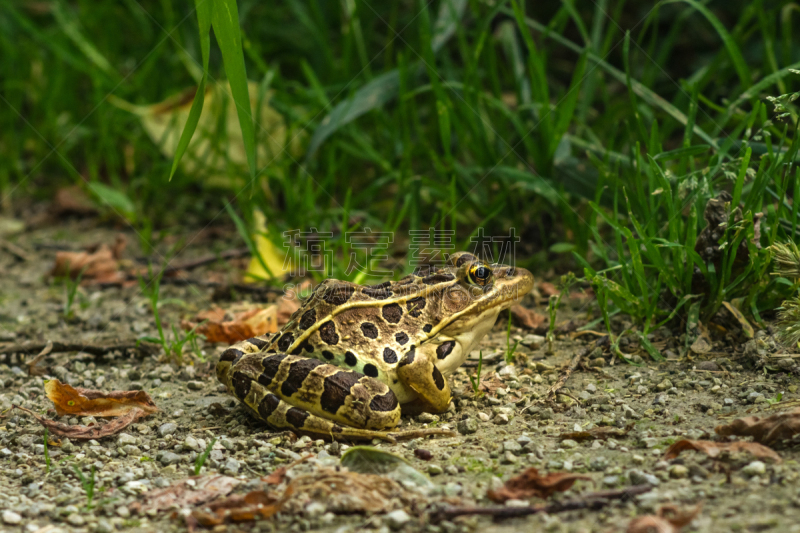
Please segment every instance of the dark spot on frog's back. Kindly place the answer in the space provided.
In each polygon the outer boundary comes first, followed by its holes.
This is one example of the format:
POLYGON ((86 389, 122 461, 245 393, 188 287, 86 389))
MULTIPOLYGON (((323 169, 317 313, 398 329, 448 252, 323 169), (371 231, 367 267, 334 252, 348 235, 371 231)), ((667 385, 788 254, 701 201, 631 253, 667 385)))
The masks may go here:
POLYGON ((369 377, 376 378, 377 378, 379 374, 378 370, 376 366, 372 364, 366 364, 363 369, 364 374, 369 377))
POLYGON ((258 405, 258 412, 262 419, 266 420, 275 410, 278 406, 280 402, 280 398, 274 394, 268 393, 258 405))
POLYGON ((423 327, 423 331, 426 333, 430 333, 432 329, 433 326, 431 324, 427 324, 423 327))
POLYGON ((338 344, 339 340, 339 336, 336 332, 335 324, 331 321, 326 321, 319 329, 319 336, 326 344, 330 345, 334 345, 338 344))
POLYGON ((264 357, 261 362, 264 371, 258 376, 258 382, 263 386, 268 388, 278 371, 281 363, 286 357, 285 353, 264 357))
POLYGON ((244 373, 238 371, 233 374, 231 381, 235 394, 239 399, 244 400, 247 395, 250 391, 252 379, 244 373))
POLYGON ((360 373, 349 371, 341 371, 329 376, 324 379, 323 386, 323 392, 320 398, 320 404, 323 410, 335 414, 345 403, 347 397, 350 393, 350 389, 362 378, 360 373))
POLYGON ((383 353, 383 358, 386 363, 393 364, 398 361, 397 355, 395 351, 388 347, 385 347, 383 353))
POLYGON ((334 358, 334 354, 331 352, 327 350, 323 350, 322 353, 323 357, 328 360, 333 360, 334 358))
POLYGON ((409 365, 413 363, 415 359, 415 346, 411 346, 409 350, 400 361, 399 366, 404 366, 409 365))
POLYGON ((348 301, 356 290, 353 287, 348 285, 331 285, 324 288, 323 300, 328 303, 334 305, 341 305, 348 301))
POLYGON ((365 322, 361 324, 361 329, 364 336, 371 339, 376 339, 379 333, 377 328, 374 323, 369 322, 365 322))
POLYGON ((392 294, 391 290, 387 288, 378 288, 366 287, 362 289, 362 293, 370 297, 371 298, 380 300, 389 298, 392 294))
POLYGON ((459 267, 468 262, 477 261, 478 259, 477 257, 473 255, 468 253, 464 253, 463 255, 459 256, 455 263, 455 267, 459 267))
POLYGON ((355 366, 358 362, 356 357, 354 353, 349 351, 348 350, 345 354, 345 363, 350 366, 355 366))
POLYGON ((411 316, 415 318, 420 316, 426 304, 426 300, 423 296, 410 299, 407 303, 407 311, 411 316))
POLYGON ((315 359, 309 358, 303 358, 291 363, 287 377, 281 387, 281 393, 286 397, 290 397, 302 387, 303 382, 312 370, 324 363, 315 359))
POLYGON ((402 318, 403 312, 399 304, 393 303, 384 306, 382 310, 382 315, 385 320, 390 323, 395 324, 399 323, 402 318))
POLYGON ((268 341, 262 339, 258 337, 253 337, 249 339, 247 339, 247 341, 256 346, 259 350, 263 350, 268 344, 268 341))
POLYGON ((303 314, 301 318, 299 323, 299 327, 304 330, 310 328, 316 321, 316 313, 315 309, 310 309, 303 314))
POLYGON ((399 332, 395 334, 395 338, 399 345, 405 345, 409 340, 409 339, 408 335, 404 332, 399 332))
POLYGON ((278 348, 282 351, 286 351, 291 345, 294 339, 293 335, 290 333, 286 333, 281 336, 278 342, 278 348))
POLYGON ((286 413, 286 421, 296 428, 301 428, 304 426, 306 419, 311 415, 304 410, 295 407, 289 409, 286 413))
POLYGON ((369 406, 372 411, 386 412, 395 410, 398 406, 398 401, 393 392, 390 389, 386 394, 375 396, 370 402, 369 406))
POLYGON ((230 362, 234 364, 245 354, 242 351, 234 348, 229 348, 223 352, 220 357, 220 362, 226 361, 230 362))
POLYGON ((427 285, 431 285, 451 281, 456 278, 452 274, 444 272, 439 272, 428 276, 422 279, 422 282, 427 285))

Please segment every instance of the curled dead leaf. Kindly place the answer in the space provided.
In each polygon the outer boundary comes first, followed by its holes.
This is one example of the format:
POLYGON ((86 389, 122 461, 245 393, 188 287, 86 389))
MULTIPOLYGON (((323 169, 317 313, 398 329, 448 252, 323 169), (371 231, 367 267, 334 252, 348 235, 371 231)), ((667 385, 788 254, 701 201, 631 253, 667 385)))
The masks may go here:
POLYGON ((764 418, 754 416, 737 419, 729 424, 717 426, 714 431, 720 436, 752 436, 754 441, 765 445, 769 445, 780 440, 790 439, 800 431, 800 407, 793 410, 775 414, 764 418))
POLYGON ((200 525, 206 527, 215 527, 230 522, 237 523, 269 518, 278 512, 287 499, 291 496, 293 488, 289 487, 280 499, 263 491, 252 491, 244 495, 234 495, 221 500, 214 501, 207 505, 207 509, 195 509, 190 516, 200 525))
POLYGON ((691 511, 687 511, 681 512, 675 505, 664 505, 659 508, 656 515, 648 515, 635 518, 630 522, 626 532, 629 533, 680 533, 685 526, 689 525, 702 509, 702 505, 698 505, 691 511))
POLYGON ((131 424, 148 415, 148 413, 136 407, 125 414, 103 425, 81 426, 72 426, 48 419, 27 409, 14 405, 13 407, 21 410, 31 415, 52 434, 69 438, 73 440, 81 440, 98 439, 117 434, 131 424))
POLYGON ((699 354, 707 353, 712 350, 712 343, 708 329, 703 324, 698 321, 698 329, 699 331, 697 339, 693 343, 690 348, 694 353, 699 354))
POLYGON ((692 440, 684 439, 674 443, 668 448, 663 457, 664 460, 670 460, 676 458, 683 451, 690 450, 702 452, 712 458, 717 458, 722 452, 747 452, 761 459, 768 459, 778 463, 782 462, 781 457, 773 450, 765 446, 758 443, 741 441, 733 442, 719 442, 700 440, 692 440))
POLYGON ((538 470, 534 467, 530 467, 517 476, 507 481, 503 487, 497 490, 488 490, 487 495, 493 502, 502 503, 511 499, 527 499, 533 497, 546 499, 556 492, 563 492, 570 489, 577 480, 591 480, 591 477, 564 472, 552 472, 540 477, 538 470))
POLYGON ((264 307, 256 305, 238 305, 226 310, 219 307, 215 307, 200 313, 190 320, 181 321, 181 327, 188 331, 194 328, 196 332, 205 336, 208 342, 217 342, 230 344, 268 333, 275 333, 288 322, 290 317, 299 307, 299 303, 295 300, 281 298, 277 303, 264 307))
POLYGON ((241 482, 237 479, 222 475, 210 475, 208 476, 197 476, 178 481, 165 488, 146 493, 142 502, 137 501, 132 503, 129 508, 133 512, 141 514, 151 510, 160 511, 174 507, 181 508, 203 504, 215 498, 226 496, 241 482))
POLYGON ((81 275, 83 283, 93 282, 98 283, 118 283, 126 280, 125 274, 121 272, 119 260, 128 240, 122 235, 118 235, 113 246, 102 244, 85 251, 77 252, 63 251, 57 252, 54 265, 50 272, 51 276, 67 276, 75 280, 81 275))
POLYGON ((147 414, 157 412, 158 409, 151 397, 144 391, 104 391, 79 388, 75 388, 56 379, 45 382, 45 392, 48 398, 54 403, 58 416, 69 415, 111 417, 124 415, 137 408, 147 414))

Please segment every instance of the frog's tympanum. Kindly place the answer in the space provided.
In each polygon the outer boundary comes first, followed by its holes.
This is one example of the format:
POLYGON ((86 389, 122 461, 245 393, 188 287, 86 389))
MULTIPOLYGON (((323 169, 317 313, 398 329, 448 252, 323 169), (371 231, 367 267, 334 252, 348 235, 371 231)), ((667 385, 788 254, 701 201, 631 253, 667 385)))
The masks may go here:
POLYGON ((403 413, 446 412, 452 398, 447 376, 456 370, 496 322, 498 314, 533 289, 533 276, 525 269, 482 262, 470 253, 460 252, 449 257, 445 266, 424 276, 411 275, 394 282, 365 286, 331 279, 322 282, 278 334, 255 337, 235 344, 223 353, 216 368, 217 378, 259 418, 276 428, 284 428, 319 438, 361 439, 386 438, 403 413))

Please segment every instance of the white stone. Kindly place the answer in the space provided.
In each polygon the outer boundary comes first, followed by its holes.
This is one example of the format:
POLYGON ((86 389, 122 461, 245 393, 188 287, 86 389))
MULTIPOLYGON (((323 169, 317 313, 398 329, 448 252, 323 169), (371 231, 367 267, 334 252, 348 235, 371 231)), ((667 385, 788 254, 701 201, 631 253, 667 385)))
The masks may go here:
POLYGON ((386 521, 390 528, 394 530, 399 530, 407 523, 412 519, 403 509, 399 509, 388 513, 385 517, 386 521))
POLYGON ((2 519, 5 524, 10 525, 19 525, 22 519, 21 515, 17 513, 10 510, 5 510, 2 515, 2 519))

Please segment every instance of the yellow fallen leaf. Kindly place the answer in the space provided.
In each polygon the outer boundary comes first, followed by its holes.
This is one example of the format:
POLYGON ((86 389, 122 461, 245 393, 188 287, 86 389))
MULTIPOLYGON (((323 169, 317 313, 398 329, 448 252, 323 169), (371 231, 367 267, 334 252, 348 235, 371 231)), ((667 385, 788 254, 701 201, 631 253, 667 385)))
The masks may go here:
MULTIPOLYGON (((204 175, 210 184, 223 187, 243 187, 248 175, 246 154, 240 125, 228 82, 207 83, 203 110, 194 135, 180 163, 184 172, 190 175, 204 175), (239 172, 231 172, 230 164, 237 168, 239 172)), ((109 99, 111 103, 140 117, 141 123, 153 142, 159 146, 165 157, 173 158, 192 105, 196 89, 189 88, 158 103, 147 106, 137 106, 112 95, 109 99)), ((254 114, 257 140, 257 165, 264 167, 285 155, 284 148, 289 143, 291 153, 299 152, 299 137, 293 134, 288 135, 283 118, 269 103, 272 93, 268 90, 259 106, 259 84, 253 81, 248 81, 251 108, 254 114)))
POLYGON ((267 236, 267 223, 266 218, 260 210, 254 210, 254 230, 253 241, 261 257, 260 261, 258 257, 252 257, 244 277, 244 282, 257 282, 266 279, 281 278, 283 275, 292 270, 292 259, 287 257, 287 251, 277 248, 267 236), (261 259, 266 265, 271 272, 267 272, 262 264, 261 259))

